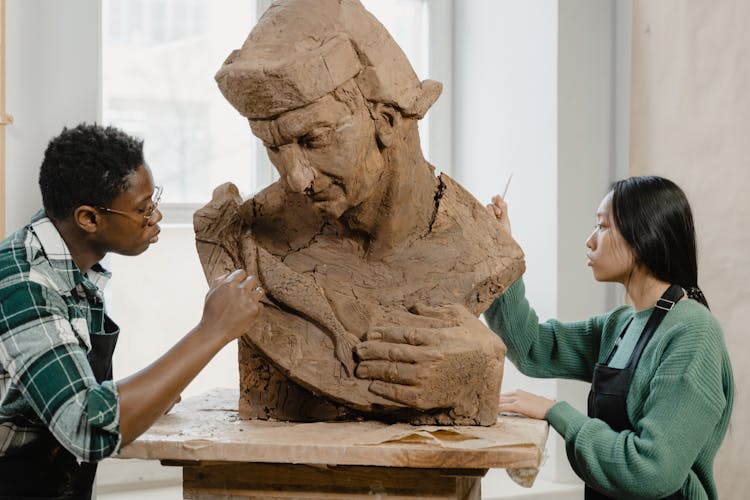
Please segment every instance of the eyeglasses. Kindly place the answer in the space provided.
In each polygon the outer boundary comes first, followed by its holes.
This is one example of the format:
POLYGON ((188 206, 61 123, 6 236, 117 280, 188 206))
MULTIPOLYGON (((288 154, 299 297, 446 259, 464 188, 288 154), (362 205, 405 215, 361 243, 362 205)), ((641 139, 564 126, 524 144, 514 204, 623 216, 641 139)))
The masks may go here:
POLYGON ((163 191, 163 186, 156 186, 152 198, 152 205, 142 213, 125 212, 104 207, 95 207, 99 210, 105 211, 105 212, 118 214, 129 217, 144 223, 144 225, 150 223, 158 207, 163 191))

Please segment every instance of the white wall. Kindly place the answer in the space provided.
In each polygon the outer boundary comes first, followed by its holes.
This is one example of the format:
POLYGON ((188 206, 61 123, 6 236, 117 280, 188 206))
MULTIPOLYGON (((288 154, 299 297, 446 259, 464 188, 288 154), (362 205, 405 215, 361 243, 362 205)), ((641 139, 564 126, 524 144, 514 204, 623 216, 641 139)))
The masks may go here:
MULTIPOLYGON (((209 290, 195 248, 195 238, 192 226, 184 224, 171 225, 167 224, 162 229, 159 242, 142 255, 135 258, 112 254, 108 265, 114 276, 109 303, 111 314, 122 330, 113 362, 114 379, 123 378, 146 366, 170 348, 200 321, 205 293, 209 290), (127 286, 118 286, 118 278, 121 283, 127 280, 127 286)), ((232 342, 219 352, 214 358, 183 392, 183 398, 199 394, 217 387, 239 387, 239 375, 236 342, 232 342)))
MULTIPOLYGON (((627 159, 626 119, 627 101, 616 82, 628 80, 627 65, 620 64, 629 42, 620 28, 630 10, 611 0, 463 0, 453 2, 453 71, 447 91, 452 91, 453 139, 447 151, 453 156, 449 165, 435 165, 450 172, 482 202, 502 189, 510 172, 514 173, 508 196, 515 236, 526 252, 528 270, 525 277, 530 299, 542 318, 576 319, 603 311, 607 304, 602 288, 593 281, 584 265, 583 242, 593 222, 593 213, 607 185, 627 159)), ((7 230, 23 225, 40 204, 36 176, 46 142, 64 126, 98 119, 99 45, 99 2, 88 0, 8 0, 8 109, 17 122, 8 128, 7 175, 7 230)), ((184 226, 164 229, 160 243, 137 259, 114 256, 109 264, 115 274, 112 286, 112 309, 116 320, 127 326, 114 365, 118 378, 142 367, 179 339, 199 318, 205 286, 192 241, 192 229, 184 226), (123 294, 117 287, 122 277, 138 277, 143 293, 123 294), (177 284, 180 294, 162 292, 166 281, 177 284), (172 257, 179 253, 187 258, 178 261, 172 257), (144 276, 143 268, 157 269, 144 276), (157 310, 157 321, 147 318, 157 310)), ((210 387, 237 385, 236 348, 229 346, 187 390, 188 395, 210 387)), ((586 390, 576 384, 526 380, 509 366, 504 384, 506 389, 518 386, 555 397, 572 398, 580 406, 586 390)), ((568 481, 573 478, 558 442, 544 474, 548 479, 568 481)))
POLYGON ((48 140, 60 132, 63 126, 74 126, 83 121, 92 122, 98 119, 99 59, 99 2, 88 0, 6 0, 6 44, 7 112, 14 116, 14 124, 6 127, 6 231, 10 233, 27 222, 41 205, 41 197, 38 187, 38 171, 48 140))
MULTIPOLYGON (((628 78, 629 38, 629 9, 616 8, 614 0, 551 0, 532 2, 476 0, 455 3, 454 102, 454 176, 483 202, 502 189, 511 170, 514 176, 507 196, 514 236, 526 252, 527 271, 524 277, 530 301, 542 320, 553 317, 565 320, 580 319, 604 312, 612 302, 611 291, 594 281, 585 265, 585 240, 593 227, 595 208, 627 158, 627 106, 628 78)), ((531 380, 506 364, 504 391, 519 387, 571 402, 584 412, 587 383, 531 380)), ((552 481, 579 482, 567 464, 562 440, 553 433, 549 436, 551 458, 541 477, 552 481)))
MULTIPOLYGON (((66 126, 74 126, 81 122, 100 121, 100 2, 89 0, 6 0, 7 52, 7 109, 14 117, 15 123, 7 128, 6 185, 6 231, 10 233, 26 223, 42 205, 38 185, 38 170, 48 141, 66 126)), ((144 367, 169 348, 199 320, 206 287, 194 248, 192 228, 165 226, 159 244, 137 259, 113 255, 106 266, 115 273, 108 292, 111 314, 124 329, 113 364, 116 378, 124 377, 144 367), (185 293, 178 297, 163 291, 165 278, 185 293), (159 318, 164 324, 154 324, 153 317, 159 318), (125 282, 129 282, 127 292, 123 294, 125 282)), ((194 394, 212 387, 237 385, 236 346, 230 346, 220 353, 188 389, 186 395, 194 394)))
POLYGON ((698 282, 722 328, 733 366, 735 393, 732 420, 714 465, 719 497, 724 500, 747 499, 750 488, 750 477, 747 473, 750 409, 750 370, 747 360, 750 344, 747 333, 747 319, 750 312, 750 233, 747 229, 750 216, 750 142, 746 139, 750 125, 750 66, 746 63, 750 45, 747 21, 750 17, 750 4, 745 0, 730 0, 708 4, 700 2, 654 2, 635 0, 633 10, 632 175, 660 175, 672 179, 684 190, 690 202, 695 222, 698 252, 698 282))
MULTIPOLYGON (((527 268, 524 278, 530 300, 541 318, 555 317, 557 307, 556 282, 557 229, 555 215, 557 211, 557 48, 558 12, 556 0, 532 2, 476 0, 454 3, 454 87, 454 177, 483 203, 488 203, 493 194, 501 192, 512 171, 513 177, 506 197, 515 238, 525 251, 527 268)), ((518 387, 550 397, 556 397, 555 382, 528 378, 521 374, 507 361, 502 390, 511 390, 518 387)), ((555 480, 556 461, 545 475, 555 480)))

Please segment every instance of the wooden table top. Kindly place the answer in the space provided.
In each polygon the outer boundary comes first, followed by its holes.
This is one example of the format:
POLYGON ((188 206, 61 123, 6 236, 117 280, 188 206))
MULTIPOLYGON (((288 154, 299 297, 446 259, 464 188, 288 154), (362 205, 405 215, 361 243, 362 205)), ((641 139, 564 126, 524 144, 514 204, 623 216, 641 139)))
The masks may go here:
POLYGON ((122 449, 119 458, 155 459, 167 462, 231 462, 383 466, 390 467, 457 469, 485 469, 489 468, 536 469, 540 466, 548 432, 547 421, 500 415, 496 424, 490 427, 458 426, 414 426, 407 424, 385 424, 373 421, 300 423, 240 419, 238 413, 238 393, 231 389, 215 389, 203 395, 188 399, 177 405, 135 441, 122 449))

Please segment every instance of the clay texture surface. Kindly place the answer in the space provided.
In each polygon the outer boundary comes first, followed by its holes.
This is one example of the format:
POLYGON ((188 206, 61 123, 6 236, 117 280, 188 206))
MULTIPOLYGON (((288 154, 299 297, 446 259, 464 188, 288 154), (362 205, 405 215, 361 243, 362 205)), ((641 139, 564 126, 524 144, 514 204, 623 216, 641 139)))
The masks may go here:
POLYGON ((421 153, 417 123, 439 95, 440 83, 418 80, 402 51, 378 21, 355 0, 295 0, 274 2, 240 49, 233 52, 216 75, 221 91, 248 121, 253 133, 262 140, 281 178, 246 201, 230 183, 216 188, 212 201, 194 214, 198 252, 209 280, 239 266, 260 278, 265 294, 262 313, 239 344, 241 417, 304 421, 369 418, 416 423, 492 425, 496 420, 505 349, 500 340, 475 318, 524 271, 523 253, 485 207, 446 174, 437 175, 421 153))

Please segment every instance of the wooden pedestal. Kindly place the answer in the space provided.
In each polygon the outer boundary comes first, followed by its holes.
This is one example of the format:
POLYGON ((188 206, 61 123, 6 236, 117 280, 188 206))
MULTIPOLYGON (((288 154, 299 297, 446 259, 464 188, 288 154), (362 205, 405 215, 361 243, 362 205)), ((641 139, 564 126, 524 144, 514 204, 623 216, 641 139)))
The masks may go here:
POLYGON ((183 473, 183 486, 184 498, 196 500, 219 499, 297 499, 301 500, 324 499, 371 499, 375 497, 386 497, 391 500, 400 499, 446 499, 477 500, 481 499, 481 478, 488 469, 447 470, 354 466, 334 466, 279 464, 235 464, 219 463, 192 465, 182 463, 183 473))
POLYGON ((493 427, 416 427, 405 424, 387 425, 376 422, 336 422, 302 423, 240 420, 237 411, 238 396, 235 391, 215 390, 203 396, 186 400, 161 419, 146 433, 121 451, 119 458, 159 459, 164 465, 183 467, 183 494, 186 499, 356 499, 360 498, 417 499, 481 499, 481 479, 489 468, 507 468, 513 478, 522 478, 530 486, 540 465, 548 430, 546 421, 501 416, 493 427))

